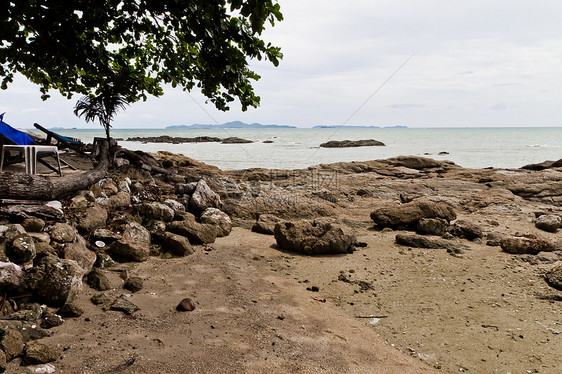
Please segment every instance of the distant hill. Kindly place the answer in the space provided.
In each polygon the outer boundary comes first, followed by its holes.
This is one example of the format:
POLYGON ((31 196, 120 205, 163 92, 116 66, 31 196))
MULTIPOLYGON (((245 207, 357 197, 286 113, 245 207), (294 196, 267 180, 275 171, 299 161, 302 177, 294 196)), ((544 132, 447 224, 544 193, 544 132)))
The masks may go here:
POLYGON ((203 124, 181 125, 169 126, 165 129, 206 129, 229 128, 253 129, 270 128, 296 128, 295 126, 283 125, 264 125, 259 123, 255 123, 249 124, 239 121, 232 121, 221 124, 223 125, 203 124))
MULTIPOLYGON (((382 128, 379 126, 355 126, 337 125, 320 125, 312 127, 315 128, 360 128, 358 129, 367 128, 382 128)), ((407 128, 407 126, 399 125, 395 125, 397 126, 386 126, 383 128, 407 128)))

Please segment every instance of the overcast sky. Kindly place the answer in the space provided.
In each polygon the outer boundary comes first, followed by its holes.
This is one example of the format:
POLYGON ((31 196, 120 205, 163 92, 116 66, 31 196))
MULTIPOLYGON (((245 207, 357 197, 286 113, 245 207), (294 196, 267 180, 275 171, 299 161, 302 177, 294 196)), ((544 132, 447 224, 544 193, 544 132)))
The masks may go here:
MULTIPOLYGON (((303 127, 327 124, 427 127, 488 126, 562 126, 562 2, 558 0, 425 0, 305 0, 279 0, 285 19, 263 35, 265 39, 282 47, 284 58, 279 67, 253 61, 252 66, 263 78, 254 86, 262 101, 261 107, 243 112, 235 105, 226 113, 215 110, 200 94, 167 89, 164 96, 135 104, 117 116, 113 128, 150 127, 198 123, 220 123, 237 120, 267 124, 285 124, 303 127)), ((91 127, 71 113, 76 97, 69 101, 54 93, 50 100, 42 102, 37 88, 20 78, 5 91, 0 91, 0 112, 7 112, 5 121, 17 127, 31 127, 35 121, 45 125, 84 128, 91 127)))

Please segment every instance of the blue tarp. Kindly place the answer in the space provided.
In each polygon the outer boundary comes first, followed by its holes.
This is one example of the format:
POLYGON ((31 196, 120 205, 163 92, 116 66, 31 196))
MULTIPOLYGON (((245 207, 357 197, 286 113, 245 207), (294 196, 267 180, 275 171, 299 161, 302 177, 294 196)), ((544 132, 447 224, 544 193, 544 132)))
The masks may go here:
POLYGON ((3 121, 3 117, 4 113, 0 117, 0 134, 2 134, 15 143, 19 145, 29 145, 34 143, 34 140, 27 134, 12 127, 3 121))

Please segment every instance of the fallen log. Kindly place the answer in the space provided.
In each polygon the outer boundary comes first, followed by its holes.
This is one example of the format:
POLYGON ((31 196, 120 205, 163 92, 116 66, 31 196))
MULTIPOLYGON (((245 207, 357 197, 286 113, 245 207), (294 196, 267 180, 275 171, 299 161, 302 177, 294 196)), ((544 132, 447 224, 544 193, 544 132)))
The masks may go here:
POLYGON ((109 163, 108 146, 107 141, 99 143, 100 149, 100 163, 93 169, 79 174, 57 179, 53 181, 49 178, 44 176, 9 172, 0 172, 0 199, 6 199, 31 200, 40 200, 45 201, 52 200, 69 195, 78 190, 86 189, 106 176, 109 163))
POLYGON ((58 209, 45 205, 11 205, 7 206, 0 206, 0 216, 13 219, 15 218, 18 219, 23 220, 30 217, 35 217, 40 218, 44 220, 51 221, 59 221, 63 219, 64 215, 62 211, 58 209))

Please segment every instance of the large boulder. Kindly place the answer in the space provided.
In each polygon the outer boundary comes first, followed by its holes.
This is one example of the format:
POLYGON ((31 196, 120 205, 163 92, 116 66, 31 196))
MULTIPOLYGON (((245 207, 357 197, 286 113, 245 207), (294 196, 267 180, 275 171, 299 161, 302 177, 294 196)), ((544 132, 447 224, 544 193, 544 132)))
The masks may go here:
POLYGON ((133 222, 126 225, 122 239, 113 242, 109 248, 109 251, 115 255, 120 259, 127 261, 127 260, 140 262, 145 261, 148 259, 150 252, 151 236, 149 231, 142 226, 134 222, 133 222))
POLYGON ((252 231, 254 232, 271 235, 274 235, 275 225, 281 221, 281 219, 273 215, 269 214, 261 214, 258 218, 256 222, 252 227, 252 231))
POLYGON ((546 281, 550 286, 562 291, 562 262, 560 262, 548 271, 546 272, 544 276, 546 281))
POLYGON ((89 235, 93 231, 98 228, 105 227, 108 216, 106 209, 96 204, 88 209, 83 217, 79 220, 77 228, 82 234, 89 235))
POLYGON ((215 242, 218 232, 218 225, 199 223, 194 220, 189 219, 187 220, 170 222, 167 226, 167 231, 187 237, 190 242, 194 244, 207 244, 215 242))
POLYGON ((336 254, 345 253, 350 250, 352 245, 356 240, 354 233, 350 230, 341 226, 333 224, 325 220, 318 219, 313 221, 306 220, 294 222, 280 222, 276 224, 274 231, 275 238, 280 248, 287 250, 299 252, 311 255, 328 254, 336 254))
POLYGON ((500 245, 503 250, 508 253, 513 254, 531 254, 535 255, 541 252, 548 252, 552 251, 556 249, 556 245, 548 240, 531 236, 530 234, 529 236, 521 237, 523 236, 515 237, 505 238, 500 241, 500 245))
POLYGON ((442 218, 449 222, 455 219, 456 215, 451 205, 443 201, 435 202, 429 200, 421 199, 400 205, 392 204, 377 209, 371 213, 371 219, 379 226, 384 227, 407 226, 415 223, 423 218, 442 218))
POLYGON ((218 230, 217 236, 221 237, 228 236, 232 229, 232 222, 230 218, 227 214, 216 208, 208 208, 200 215, 200 221, 203 223, 212 224, 217 226, 218 230))
POLYGON ((562 220, 559 216, 550 214, 543 214, 536 219, 535 225, 538 229, 549 232, 557 232, 558 228, 562 227, 562 220))
POLYGON ((73 300, 82 288, 82 279, 84 275, 84 271, 74 260, 60 259, 52 255, 45 255, 37 261, 35 265, 28 273, 28 286, 35 291, 40 300, 51 306, 61 306, 73 300))
POLYGON ((175 212, 172 208, 167 205, 161 203, 155 202, 150 203, 146 202, 136 206, 136 210, 148 221, 153 220, 158 220, 168 222, 174 219, 175 212))
POLYGON ((221 208, 221 200, 219 195, 213 191, 211 189, 204 180, 200 180, 197 184, 195 189, 190 199, 189 204, 189 210, 198 214, 202 213, 206 209, 210 207, 217 208, 221 208))

